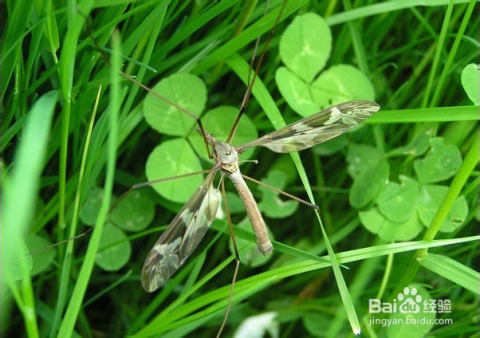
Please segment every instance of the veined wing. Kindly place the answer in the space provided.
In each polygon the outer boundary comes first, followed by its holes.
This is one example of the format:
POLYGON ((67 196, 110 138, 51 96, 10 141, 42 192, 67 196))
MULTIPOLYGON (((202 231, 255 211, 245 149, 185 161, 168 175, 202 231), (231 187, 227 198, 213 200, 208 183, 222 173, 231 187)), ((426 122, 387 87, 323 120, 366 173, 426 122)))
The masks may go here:
POLYGON ((141 279, 143 288, 149 292, 153 292, 163 284, 186 260, 196 248, 209 228, 217 212, 220 198, 218 190, 213 188, 213 179, 218 169, 214 168, 209 173, 207 177, 195 193, 185 205, 162 234, 151 250, 143 266, 141 279))
POLYGON ((378 104, 368 101, 350 101, 326 109, 320 112, 291 124, 281 129, 238 147, 236 152, 241 153, 248 147, 259 146, 267 147, 273 151, 280 153, 285 153, 302 150, 313 146, 317 144, 333 138, 341 134, 367 119, 377 112, 381 108, 378 104))

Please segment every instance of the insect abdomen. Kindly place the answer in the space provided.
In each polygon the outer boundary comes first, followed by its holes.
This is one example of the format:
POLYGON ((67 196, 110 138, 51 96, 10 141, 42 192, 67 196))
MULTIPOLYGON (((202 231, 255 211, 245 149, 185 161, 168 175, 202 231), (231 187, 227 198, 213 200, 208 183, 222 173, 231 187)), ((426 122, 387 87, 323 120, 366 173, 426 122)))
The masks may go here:
POLYGON ((242 200, 245 207, 247 213, 251 221, 253 229, 255 233, 257 240, 257 244, 260 251, 264 254, 269 254, 273 251, 273 246, 269 238, 266 226, 262 216, 259 210, 255 200, 252 194, 248 188, 239 170, 229 175, 230 178, 234 184, 242 200))

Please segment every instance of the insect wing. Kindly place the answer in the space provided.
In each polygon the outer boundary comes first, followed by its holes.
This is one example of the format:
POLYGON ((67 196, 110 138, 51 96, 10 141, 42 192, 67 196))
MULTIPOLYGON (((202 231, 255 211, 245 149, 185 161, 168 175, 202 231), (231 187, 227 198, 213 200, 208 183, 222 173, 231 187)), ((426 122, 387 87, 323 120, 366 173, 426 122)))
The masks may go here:
POLYGON ((217 212, 220 198, 218 190, 214 189, 212 184, 216 171, 214 168, 209 174, 205 180, 195 193, 177 215, 160 237, 151 250, 144 264, 142 271, 142 285, 146 291, 153 292, 163 284, 186 260, 196 248, 209 228, 217 212))
POLYGON ((381 108, 378 104, 368 101, 350 101, 326 109, 309 117, 305 118, 251 142, 245 144, 237 148, 238 153, 243 152, 247 147, 260 146, 266 147, 274 151, 280 153, 285 153, 302 150, 333 138, 341 134, 367 119, 377 112, 381 108))

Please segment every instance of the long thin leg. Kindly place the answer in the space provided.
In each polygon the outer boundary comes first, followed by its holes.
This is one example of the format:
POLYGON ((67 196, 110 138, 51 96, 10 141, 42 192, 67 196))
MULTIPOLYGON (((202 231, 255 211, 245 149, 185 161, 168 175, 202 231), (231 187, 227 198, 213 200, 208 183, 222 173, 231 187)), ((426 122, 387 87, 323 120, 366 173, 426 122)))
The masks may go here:
MULTIPOLYGON (((245 110, 251 95, 252 89, 257 76, 259 70, 262 63, 270 42, 272 38, 285 8, 288 1, 284 1, 278 16, 277 15, 276 21, 273 27, 268 36, 261 54, 255 68, 253 78, 251 82, 248 87, 243 99, 238 115, 234 123, 231 131, 226 142, 231 144, 235 135, 236 131, 239 121, 245 110)), ((252 58, 252 65, 255 58, 254 55, 252 58)), ((261 38, 257 38, 257 46, 259 39, 261 38)), ((255 50, 256 52, 257 47, 256 45, 255 50)))
POLYGON ((203 174, 210 172, 212 170, 204 170, 202 171, 196 172, 177 176, 159 179, 154 180, 135 184, 128 190, 124 193, 122 195, 112 206, 109 211, 110 212, 117 207, 119 203, 125 199, 131 192, 139 188, 152 185, 154 184, 172 180, 179 179, 196 175, 203 174))
POLYGON ((278 193, 297 201, 310 207, 314 209, 319 209, 319 206, 316 205, 304 200, 297 197, 274 187, 257 180, 245 175, 242 175, 244 178, 250 181, 258 184, 278 193))
MULTIPOLYGON (((204 170, 202 171, 196 172, 177 176, 160 179, 144 182, 138 183, 134 185, 129 189, 121 195, 121 196, 109 209, 108 213, 111 213, 131 192, 139 188, 171 180, 184 178, 196 175, 203 174, 210 172, 212 170, 204 170)), ((91 227, 84 232, 75 236, 65 239, 56 243, 31 252, 27 255, 34 255, 42 252, 48 249, 62 244, 85 236, 92 231, 95 227, 91 227)))
POLYGON ((228 304, 225 313, 223 321, 218 333, 217 332, 217 337, 221 337, 220 336, 226 324, 231 306, 234 290, 236 280, 239 269, 240 263, 240 258, 234 234, 233 227, 229 210, 228 202, 226 196, 225 185, 223 180, 224 176, 222 175, 221 183, 222 191, 223 198, 226 212, 228 224, 234 250, 236 263, 229 294, 228 304))
MULTIPOLYGON (((150 93, 179 110, 195 119, 198 126, 199 131, 202 136, 204 140, 209 158, 213 158, 212 154, 211 154, 207 137, 207 134, 199 117, 182 107, 178 105, 174 102, 159 94, 155 92, 148 87, 142 83, 136 80, 121 70, 119 69, 119 73, 126 79, 150 93)), ((93 36, 90 32, 92 31, 90 25, 90 18, 86 16, 86 24, 89 31, 89 36, 91 40, 104 60, 111 66, 111 63, 108 57, 97 43, 93 36)))

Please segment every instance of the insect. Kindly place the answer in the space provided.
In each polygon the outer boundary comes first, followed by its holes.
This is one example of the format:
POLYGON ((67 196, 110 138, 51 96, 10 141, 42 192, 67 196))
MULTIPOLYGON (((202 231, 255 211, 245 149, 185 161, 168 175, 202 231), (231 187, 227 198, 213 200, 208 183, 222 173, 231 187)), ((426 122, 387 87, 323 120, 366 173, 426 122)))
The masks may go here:
POLYGON ((351 101, 331 107, 243 145, 236 147, 227 142, 217 141, 214 136, 209 134, 205 131, 197 130, 206 135, 206 140, 211 149, 215 164, 202 184, 162 234, 151 250, 143 266, 141 280, 145 290, 152 292, 161 286, 189 257, 203 238, 214 218, 218 208, 220 199, 218 190, 213 187, 213 179, 218 171, 223 176, 227 176, 232 180, 244 204, 247 213, 251 221, 260 251, 264 254, 269 254, 273 249, 264 221, 253 196, 246 184, 240 171, 238 155, 250 147, 262 146, 278 153, 285 153, 303 150, 333 138, 356 126, 376 113, 381 108, 378 104, 367 101, 351 101))
MULTIPOLYGON (((259 146, 267 147, 274 151, 282 153, 305 149, 314 145, 332 138, 355 126, 375 113, 380 108, 375 103, 364 101, 353 101, 330 108, 263 137, 237 147, 231 146, 235 127, 226 142, 217 141, 214 136, 207 133, 196 116, 200 133, 204 140, 210 154, 214 161, 213 167, 201 185, 173 220, 167 229, 160 237, 149 253, 143 267, 141 277, 142 285, 146 290, 151 292, 157 289, 177 271, 193 252, 201 241, 213 220, 220 203, 219 190, 214 188, 213 183, 219 171, 221 175, 221 181, 226 176, 231 178, 245 203, 246 209, 254 227, 257 237, 257 243, 263 253, 267 254, 271 252, 273 247, 266 230, 265 224, 251 193, 248 189, 239 170, 238 154, 242 153, 248 148, 259 146)), ((221 331, 225 322, 229 309, 227 308, 222 326, 221 331)), ((253 79, 247 91, 251 91, 253 79)), ((234 284, 232 282, 231 297, 234 284)), ((238 261, 236 271, 238 270, 238 261)))

